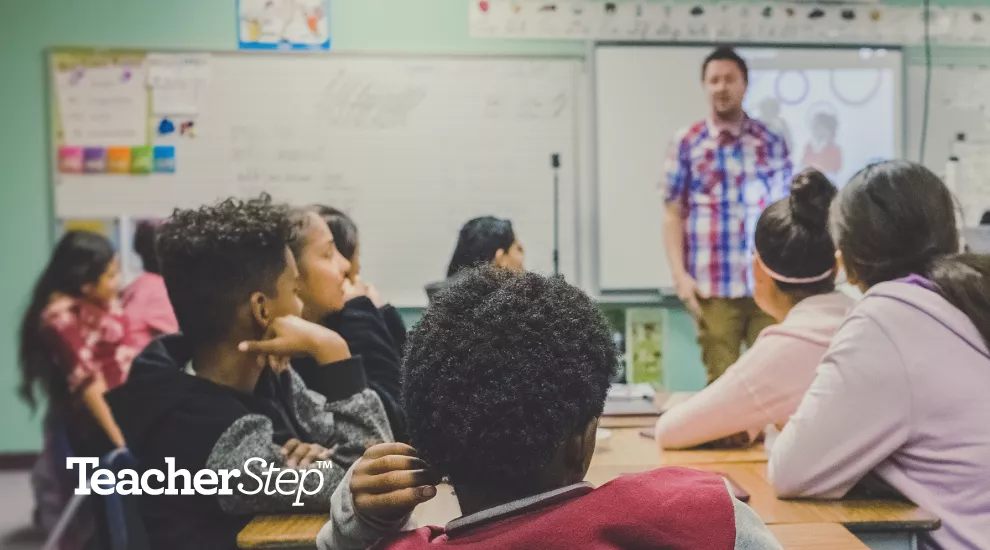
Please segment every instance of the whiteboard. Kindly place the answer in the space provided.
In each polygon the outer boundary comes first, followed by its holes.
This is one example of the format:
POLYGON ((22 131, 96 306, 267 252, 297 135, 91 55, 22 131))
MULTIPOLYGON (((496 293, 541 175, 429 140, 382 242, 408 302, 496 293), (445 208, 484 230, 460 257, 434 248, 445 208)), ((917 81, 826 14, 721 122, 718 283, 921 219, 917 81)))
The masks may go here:
MULTIPOLYGON (((964 134, 968 142, 985 142, 990 140, 990 69, 983 67, 955 67, 941 66, 932 68, 929 107, 929 117, 924 164, 938 174, 943 174, 958 134, 964 134)), ((924 66, 911 66, 908 71, 907 84, 907 145, 906 158, 918 161, 923 124, 926 71, 924 66)))
MULTIPOLYGON (((594 51, 594 96, 596 133, 596 178, 599 227, 598 244, 598 280, 601 290, 671 290, 673 286, 662 238, 664 162, 672 138, 678 130, 706 118, 709 109, 701 85, 701 64, 712 47, 657 45, 599 44, 594 51)), ((842 147, 842 164, 832 176, 838 184, 867 162, 902 156, 902 57, 896 49, 809 49, 780 47, 738 50, 750 65, 750 85, 744 107, 751 116, 763 119, 776 131, 787 137, 795 167, 800 169, 810 138, 811 119, 820 111, 838 118, 836 140, 842 147), (769 117, 768 98, 774 103, 778 115, 769 117)))
MULTIPOLYGON (((297 205, 316 203, 332 205, 350 213, 359 227, 362 275, 379 288, 384 298, 399 306, 425 306, 424 284, 443 278, 461 225, 474 216, 493 215, 510 219, 525 250, 528 269, 552 272, 553 222, 551 154, 560 154, 561 272, 573 279, 576 272, 577 90, 582 64, 576 59, 418 57, 224 53, 209 56, 195 118, 195 138, 157 137, 155 117, 150 123, 152 145, 167 139, 175 145, 175 174, 60 174, 56 163, 54 203, 58 218, 163 217, 177 207, 193 207, 229 196, 251 197, 267 191, 277 200, 297 205)), ((57 96, 59 82, 52 74, 57 96)))

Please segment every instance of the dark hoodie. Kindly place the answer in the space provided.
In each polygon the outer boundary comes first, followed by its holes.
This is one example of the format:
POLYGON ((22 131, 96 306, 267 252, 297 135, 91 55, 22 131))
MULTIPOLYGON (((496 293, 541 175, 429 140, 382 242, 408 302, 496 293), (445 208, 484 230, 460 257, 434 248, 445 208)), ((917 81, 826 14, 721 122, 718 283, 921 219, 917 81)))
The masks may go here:
MULTIPOLYGON (((348 397, 332 402, 310 390, 292 370, 279 376, 266 369, 251 395, 184 372, 193 355, 185 338, 179 335, 163 337, 149 345, 133 364, 127 383, 107 394, 107 400, 131 450, 139 462, 139 470, 157 469, 168 474, 165 457, 175 458, 175 470, 186 469, 193 475, 203 469, 245 470, 247 459, 258 457, 281 468, 286 465, 280 449, 291 438, 335 449, 333 467, 321 468, 325 481, 317 494, 302 499, 303 507, 292 507, 295 495, 245 495, 235 489, 241 482, 251 489, 256 483, 244 474, 233 481, 234 495, 224 496, 186 495, 142 495, 139 500, 142 516, 153 550, 235 549, 237 534, 256 513, 321 512, 329 509, 329 497, 349 466, 363 453, 367 441, 390 441, 391 436, 379 398, 370 390, 355 386, 348 397)), ((360 369, 360 358, 354 358, 322 368, 360 369)), ((261 468, 253 464, 251 470, 257 473, 261 468)))
MULTIPOLYGON (((400 371, 401 363, 400 344, 395 343, 395 337, 404 337, 404 329, 400 334, 396 327, 388 327, 396 324, 395 319, 387 320, 388 311, 378 309, 369 298, 362 296, 349 300, 341 311, 332 313, 323 319, 322 324, 340 335, 346 342, 353 356, 361 358, 368 385, 381 399, 396 441, 407 441, 407 421, 400 395, 400 371)), ((336 369, 322 369, 310 358, 293 359, 293 366, 309 387, 318 391, 331 400, 337 397, 339 384, 328 378, 342 378, 347 375, 337 373, 336 369)), ((398 318, 398 313, 392 308, 391 315, 398 318)))

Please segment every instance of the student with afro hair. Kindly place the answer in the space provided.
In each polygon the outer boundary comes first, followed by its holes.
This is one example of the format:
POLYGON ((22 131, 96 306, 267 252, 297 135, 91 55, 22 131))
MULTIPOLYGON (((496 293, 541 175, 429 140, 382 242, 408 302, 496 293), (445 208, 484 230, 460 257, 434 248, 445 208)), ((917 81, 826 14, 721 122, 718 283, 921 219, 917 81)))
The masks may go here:
POLYGON ((715 475, 671 466, 616 479, 596 489, 584 480, 595 448, 596 432, 617 359, 604 318, 591 298, 562 279, 484 266, 470 272, 438 296, 410 337, 404 366, 403 395, 408 414, 411 444, 418 452, 416 459, 400 449, 390 452, 373 446, 345 477, 332 500, 332 517, 317 539, 321 550, 347 550, 378 541, 373 548, 395 550, 436 548, 489 549, 657 548, 723 550, 780 548, 752 510, 731 495, 725 481, 715 475), (387 506, 368 512, 369 495, 406 487, 388 499, 407 502, 406 510, 434 495, 423 471, 445 477, 453 487, 463 515, 447 524, 397 533, 408 519, 387 506))

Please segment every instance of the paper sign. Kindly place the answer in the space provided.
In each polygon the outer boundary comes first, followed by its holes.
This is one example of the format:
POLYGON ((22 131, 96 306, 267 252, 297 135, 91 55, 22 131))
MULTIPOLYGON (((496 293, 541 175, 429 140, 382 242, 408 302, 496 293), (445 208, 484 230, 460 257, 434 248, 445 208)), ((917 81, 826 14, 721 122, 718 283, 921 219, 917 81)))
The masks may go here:
POLYGON ((107 156, 106 149, 102 147, 88 147, 83 149, 83 172, 91 174, 96 173, 105 173, 107 169, 107 156))
POLYGON ((241 49, 329 49, 330 41, 329 0, 238 0, 238 22, 239 44, 241 49))
POLYGON ((59 149, 59 172, 69 174, 77 174, 83 172, 83 148, 79 147, 64 146, 59 149))
POLYGON ((55 85, 58 104, 58 112, 62 130, 63 145, 88 147, 125 146, 147 145, 148 114, 145 70, 142 62, 128 65, 115 64, 93 67, 78 67, 57 72, 55 85))
POLYGON ((130 150, 130 173, 135 174, 147 174, 152 171, 153 163, 153 150, 149 145, 142 147, 135 147, 130 150))
POLYGON ((174 146, 155 146, 153 150, 153 171, 156 173, 174 173, 176 170, 176 152, 174 146))
POLYGON ((130 173, 131 165, 131 147, 111 147, 106 150, 107 168, 107 172, 115 174, 126 174, 130 173))
POLYGON ((148 85, 151 90, 152 112, 158 115, 195 115, 199 113, 210 75, 210 56, 206 54, 150 54, 147 59, 147 69, 148 85))

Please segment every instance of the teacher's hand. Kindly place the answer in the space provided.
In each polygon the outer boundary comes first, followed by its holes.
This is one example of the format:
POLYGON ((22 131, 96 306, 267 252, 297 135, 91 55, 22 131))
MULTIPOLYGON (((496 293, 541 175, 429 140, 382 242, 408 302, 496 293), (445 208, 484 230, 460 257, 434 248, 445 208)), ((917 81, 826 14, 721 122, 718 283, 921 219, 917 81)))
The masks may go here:
POLYGON ((696 280, 688 275, 684 275, 675 280, 675 288, 678 296, 690 313, 696 318, 700 318, 701 314, 701 306, 698 298, 708 298, 704 294, 699 291, 696 280))

